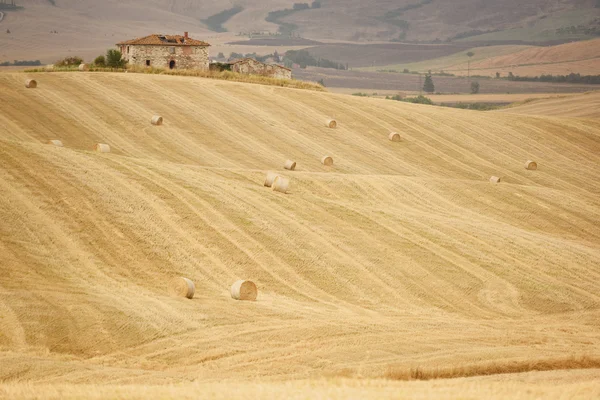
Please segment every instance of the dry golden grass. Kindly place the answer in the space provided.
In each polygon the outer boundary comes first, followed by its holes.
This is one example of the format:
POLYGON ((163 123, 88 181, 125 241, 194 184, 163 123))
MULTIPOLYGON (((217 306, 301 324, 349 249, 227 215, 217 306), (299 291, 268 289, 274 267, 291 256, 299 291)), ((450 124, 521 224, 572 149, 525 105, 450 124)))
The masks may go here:
POLYGON ((239 397, 380 398, 384 397, 443 398, 593 398, 598 395, 599 369, 534 372, 417 382, 371 381, 392 370, 457 371, 466 376, 476 371, 516 372, 502 367, 518 361, 521 368, 581 354, 594 361, 600 357, 600 181, 600 128, 596 120, 466 111, 328 93, 179 76, 105 73, 37 73, 38 89, 25 89, 23 73, 0 74, 0 381, 0 397, 15 398, 142 398, 239 397), (281 171, 286 158, 299 163, 287 196, 263 187, 266 171, 281 171), (256 302, 233 301, 230 285, 241 278, 254 281, 260 290, 256 302), (185 275, 197 285, 194 299, 172 297, 167 282, 185 275), (95 142, 111 144, 110 154, 92 151, 95 142), (166 124, 158 128, 148 123, 153 115, 163 115, 166 124), (328 153, 336 160, 333 167, 322 166, 320 158, 328 153), (528 158, 539 163, 536 172, 522 168, 528 158), (324 121, 333 117, 339 122, 337 130, 326 128, 324 121), (387 140, 391 130, 403 135, 399 144, 387 140), (47 146, 48 139, 62 140, 64 147, 47 146), (491 175, 503 177, 500 185, 489 184, 491 175))
MULTIPOLYGON (((327 91, 324 87, 316 83, 296 80, 294 79, 280 79, 267 76, 242 74, 229 71, 214 71, 192 70, 170 70, 158 68, 149 68, 134 66, 130 66, 126 69, 120 68, 110 68, 96 67, 92 66, 86 72, 104 72, 121 73, 126 72, 146 74, 150 74, 197 77, 246 83, 266 85, 320 91, 327 91)), ((61 67, 50 71, 40 68, 28 69, 23 72, 27 73, 70 72, 80 72, 78 67, 61 67)))
POLYGON ((372 71, 393 69, 400 72, 406 69, 413 71, 426 72, 430 70, 437 72, 442 71, 463 77, 468 74, 494 77, 498 71, 503 76, 507 76, 509 72, 519 76, 562 75, 567 75, 571 73, 579 73, 583 75, 597 75, 600 70, 600 39, 590 40, 545 47, 514 45, 504 45, 473 48, 469 50, 475 54, 470 60, 470 71, 467 50, 448 56, 411 64, 370 67, 361 69, 372 71))
POLYGON ((199 397, 213 399, 250 398, 288 399, 296 400, 315 399, 467 399, 513 399, 517 400, 530 399, 578 399, 585 400, 597 398, 600 394, 598 371, 575 371, 530 373, 499 377, 470 378, 429 382, 420 381, 404 382, 394 381, 339 378, 282 382, 273 382, 257 380, 250 382, 191 383, 172 385, 104 385, 92 384, 70 385, 61 384, 49 385, 37 385, 18 383, 0 385, 0 398, 15 399, 46 399, 51 400, 92 399, 195 399, 199 397))
POLYGON ((592 358, 584 356, 572 356, 563 358, 544 360, 534 360, 530 359, 520 360, 505 360, 482 363, 448 367, 446 366, 438 368, 432 367, 415 367, 408 369, 403 368, 399 369, 391 367, 384 378, 395 380, 423 380, 446 379, 505 374, 514 374, 535 371, 546 371, 578 369, 600 369, 600 358, 592 358))
POLYGON ((565 96, 555 96, 545 99, 532 99, 517 103, 512 106, 501 111, 503 112, 516 113, 528 115, 535 115, 561 117, 589 118, 600 119, 600 91, 581 94, 565 96))

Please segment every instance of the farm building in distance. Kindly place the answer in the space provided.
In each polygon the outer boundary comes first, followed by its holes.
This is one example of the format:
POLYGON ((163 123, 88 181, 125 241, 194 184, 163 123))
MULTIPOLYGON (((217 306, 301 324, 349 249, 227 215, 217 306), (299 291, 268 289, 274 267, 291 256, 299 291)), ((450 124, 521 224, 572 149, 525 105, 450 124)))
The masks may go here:
MULTIPOLYGON (((226 64, 231 71, 243 74, 261 75, 281 79, 292 79, 292 73, 291 69, 275 64, 267 64, 251 58, 243 58, 230 62, 226 64)), ((223 69, 223 64, 218 63, 215 67, 217 69, 223 69)))
POLYGON ((209 70, 209 57, 208 50, 209 44, 203 41, 193 39, 188 36, 188 32, 185 32, 183 36, 179 35, 167 35, 153 34, 145 37, 117 43, 124 59, 131 65, 173 69, 186 69, 209 70))

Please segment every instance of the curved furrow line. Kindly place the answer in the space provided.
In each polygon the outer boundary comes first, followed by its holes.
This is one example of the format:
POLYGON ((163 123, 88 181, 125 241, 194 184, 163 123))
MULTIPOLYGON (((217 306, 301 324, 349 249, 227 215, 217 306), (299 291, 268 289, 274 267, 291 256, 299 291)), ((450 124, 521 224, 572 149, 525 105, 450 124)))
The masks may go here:
MULTIPOLYGON (((391 150, 389 146, 384 146, 383 143, 388 144, 387 133, 383 134, 380 139, 381 143, 374 143, 363 136, 354 132, 354 130, 344 127, 343 121, 338 121, 341 125, 330 133, 330 129, 324 127, 325 117, 322 121, 323 126, 319 125, 319 130, 328 130, 323 139, 330 143, 331 148, 336 149, 334 153, 334 158, 337 152, 348 157, 350 162, 355 160, 361 163, 356 162, 352 163, 352 167, 362 166, 362 169, 351 169, 347 172, 366 174, 380 173, 386 169, 395 174, 402 172, 407 175, 435 176, 420 169, 398 157, 397 150, 391 150), (390 165, 390 159, 386 157, 394 157, 394 163, 390 165), (400 170, 395 166, 402 166, 406 171, 400 170), (339 141, 339 136, 346 140, 339 141), (359 154, 355 153, 360 149, 359 154), (368 169, 364 168, 368 165, 368 169)), ((293 103, 295 110, 304 110, 303 115, 305 120, 314 120, 314 110, 321 108, 327 103, 323 98, 314 93, 315 99, 319 99, 317 105, 309 105, 300 100, 294 100, 292 97, 293 93, 286 92, 285 95, 281 94, 277 94, 274 96, 281 98, 281 104, 293 103)), ((298 112, 289 110, 289 112, 298 112)))
MULTIPOLYGON (((301 292, 298 288, 294 287, 275 270, 285 270, 290 276, 294 277, 293 282, 301 282, 307 286, 312 287, 309 283, 294 270, 286 266, 286 264, 270 252, 261 244, 249 236, 240 231, 238 227, 229 221, 226 217, 207 201, 193 195, 187 190, 183 188, 176 189, 174 182, 166 180, 162 175, 147 168, 140 168, 137 173, 141 176, 141 171, 145 172, 146 179, 150 182, 173 194, 177 200, 187 208, 224 240, 243 253, 250 259, 255 261, 257 265, 268 275, 276 279, 279 283, 308 298, 315 301, 338 307, 338 305, 332 302, 326 302, 322 299, 309 294, 310 292, 301 292), (251 250, 245 250, 244 242, 252 244, 253 248, 259 249, 261 256, 267 257, 268 261, 261 262, 257 261, 251 250), (231 235, 221 230, 225 228, 240 235, 245 240, 243 242, 232 237, 231 235), (268 269, 264 266, 272 264, 276 265, 279 267, 268 269), (200 206, 210 212, 203 213, 196 206, 200 206), (218 222, 210 220, 215 218, 219 219, 218 222)), ((228 268, 224 266, 233 280, 237 277, 231 272, 228 268)), ((127 168, 132 168, 123 164, 122 165, 127 168)))
POLYGON ((376 266, 368 259, 360 254, 356 254, 351 246, 321 231, 313 224, 307 225, 311 215, 328 215, 329 225, 334 226, 339 230, 343 229, 351 230, 366 240, 370 239, 369 235, 364 233, 353 225, 347 223, 340 217, 321 207, 314 201, 307 201, 301 197, 294 198, 294 207, 286 207, 281 202, 273 201, 265 197, 250 197, 233 193, 232 201, 244 202, 253 206, 258 214, 268 212, 272 220, 285 220, 286 224, 271 223, 267 220, 264 225, 266 230, 273 236, 278 238, 278 245, 283 248, 298 248, 295 252, 305 265, 308 260, 315 270, 311 272, 304 267, 302 271, 304 275, 318 278, 321 265, 330 275, 328 282, 332 277, 338 290, 343 283, 351 296, 366 299, 372 298, 364 290, 360 281, 350 281, 348 277, 350 273, 362 276, 368 276, 370 281, 376 287, 369 287, 370 292, 380 292, 381 297, 385 292, 387 298, 393 297, 408 304, 406 299, 399 297, 398 289, 391 287, 391 277, 383 271, 377 271, 376 266), (330 263, 334 260, 338 264, 344 265, 344 269, 337 272, 330 263), (292 229, 294 235, 285 235, 292 229), (316 258, 309 257, 312 254, 319 254, 316 258), (321 259, 321 255, 326 256, 328 260, 321 259), (303 223, 297 221, 308 221, 303 223))
MULTIPOLYGON (((399 124, 409 127, 413 132, 417 132, 428 139, 430 142, 418 139, 414 134, 408 133, 404 130, 399 129, 405 137, 415 142, 418 146, 424 150, 424 154, 436 155, 440 159, 457 166, 460 171, 465 172, 469 172, 477 176, 481 176, 481 171, 440 150, 435 146, 435 142, 442 143, 448 148, 466 158, 476 158, 472 153, 467 154, 462 148, 448 141, 443 143, 441 136, 434 136, 428 133, 422 123, 418 124, 411 124, 405 119, 401 120, 396 118, 399 124)), ((341 105, 347 110, 349 114, 357 114, 375 124, 381 125, 381 121, 379 118, 375 119, 360 109, 347 104, 345 101, 340 100, 335 102, 338 106, 341 105)), ((481 159, 480 160, 488 165, 488 161, 481 159)), ((396 125, 394 131, 398 130, 396 125)), ((421 114, 419 117, 424 118, 421 114)), ((382 114, 379 110, 378 114, 382 114)))
MULTIPOLYGON (((406 220, 401 220, 401 223, 392 226, 389 221, 384 221, 375 216, 371 217, 364 213, 349 205, 345 206, 362 215, 396 235, 405 239, 428 252, 435 255, 448 262, 452 265, 477 279, 484 285, 488 287, 488 291, 495 294, 498 297, 505 300, 501 303, 494 301, 488 301, 488 307, 502 313, 509 315, 518 315, 522 314, 522 310, 518 306, 518 290, 509 282, 471 262, 463 256, 446 248, 430 239, 418 230, 405 228, 406 220), (502 294, 498 289, 503 288, 502 294)), ((470 307, 476 307, 473 303, 470 307)))

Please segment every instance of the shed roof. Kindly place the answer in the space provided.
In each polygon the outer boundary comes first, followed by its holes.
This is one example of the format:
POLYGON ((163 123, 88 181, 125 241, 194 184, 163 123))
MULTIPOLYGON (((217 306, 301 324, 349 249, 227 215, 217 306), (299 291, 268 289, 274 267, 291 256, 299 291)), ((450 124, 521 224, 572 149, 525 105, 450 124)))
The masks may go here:
POLYGON ((148 36, 131 40, 120 42, 116 45, 146 45, 169 46, 210 46, 210 44, 206 42, 194 39, 188 37, 187 40, 184 36, 178 35, 171 35, 153 34, 148 36))

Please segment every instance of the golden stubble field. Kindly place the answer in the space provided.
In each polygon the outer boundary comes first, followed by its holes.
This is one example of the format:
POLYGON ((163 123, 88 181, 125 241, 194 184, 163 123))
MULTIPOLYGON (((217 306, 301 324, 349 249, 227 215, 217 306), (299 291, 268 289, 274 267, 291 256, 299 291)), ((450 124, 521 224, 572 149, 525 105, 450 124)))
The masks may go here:
POLYGON ((94 73, 40 73, 37 89, 25 89, 23 72, 0 75, 0 398, 180 398, 248 396, 282 398, 507 398, 592 398, 600 395, 600 182, 600 128, 597 119, 550 117, 454 110, 342 95, 185 77, 94 73), (238 279, 252 279, 260 288, 257 302, 237 302, 229 297, 229 286, 238 279), (187 276, 197 284, 194 300, 170 296, 167 283, 176 276, 187 276), (262 185, 266 172, 273 169, 292 179, 288 195, 273 192, 262 185), (92 152, 96 142, 111 144, 111 154, 92 152), (286 158, 299 163, 295 172, 281 170, 286 158), (390 131, 400 131, 403 141, 394 144, 386 139, 390 131), (164 116, 164 126, 149 125, 154 114, 164 116), (527 159, 538 161, 538 171, 524 169, 527 159), (333 167, 320 165, 324 154, 334 157, 333 167), (329 117, 337 118, 338 129, 324 127, 329 117), (48 139, 61 139, 65 148, 46 145, 48 139), (488 183, 490 175, 502 176, 501 184, 488 183), (404 380, 437 377, 458 378, 428 381, 404 380))

